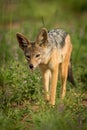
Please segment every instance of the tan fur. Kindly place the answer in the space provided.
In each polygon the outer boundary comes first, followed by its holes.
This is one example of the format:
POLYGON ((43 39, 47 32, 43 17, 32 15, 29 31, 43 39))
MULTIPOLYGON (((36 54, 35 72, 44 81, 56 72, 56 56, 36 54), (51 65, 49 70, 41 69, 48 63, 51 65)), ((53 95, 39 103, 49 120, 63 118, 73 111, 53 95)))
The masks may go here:
MULTIPOLYGON (((61 98, 63 99, 65 97, 66 91, 66 84, 68 72, 68 68, 70 60, 70 58, 72 50, 72 45, 71 44, 69 34, 66 38, 65 42, 68 42, 69 45, 67 47, 67 52, 65 56, 64 55, 64 59, 63 63, 60 64, 60 72, 62 83, 62 91, 61 98)), ((63 51, 64 53, 64 49, 63 47, 63 51)))
POLYGON ((33 66, 33 68, 37 68, 35 67, 39 66, 42 73, 44 86, 45 95, 45 99, 52 105, 55 105, 56 91, 58 77, 59 71, 60 73, 62 83, 61 98, 63 99, 65 97, 66 91, 66 83, 68 72, 68 68, 70 60, 70 58, 72 50, 72 45, 70 40, 70 36, 68 34, 65 39, 65 44, 63 48, 58 48, 54 46, 51 51, 50 46, 48 49, 47 44, 47 40, 48 36, 47 31, 46 29, 42 29, 38 35, 37 36, 35 43, 29 42, 31 41, 25 40, 28 38, 23 37, 23 35, 19 33, 17 33, 17 38, 20 46, 23 50, 28 61, 29 65, 34 65, 33 66))

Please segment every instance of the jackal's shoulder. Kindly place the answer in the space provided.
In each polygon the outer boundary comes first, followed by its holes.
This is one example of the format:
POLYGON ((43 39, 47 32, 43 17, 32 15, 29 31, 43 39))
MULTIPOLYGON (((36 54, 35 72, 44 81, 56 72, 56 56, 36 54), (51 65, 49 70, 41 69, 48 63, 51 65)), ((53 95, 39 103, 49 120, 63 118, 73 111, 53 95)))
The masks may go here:
POLYGON ((52 29, 52 30, 48 32, 48 40, 49 44, 53 44, 51 45, 55 46, 59 48, 63 48, 63 47, 65 44, 65 39, 68 34, 67 32, 62 29, 52 29))

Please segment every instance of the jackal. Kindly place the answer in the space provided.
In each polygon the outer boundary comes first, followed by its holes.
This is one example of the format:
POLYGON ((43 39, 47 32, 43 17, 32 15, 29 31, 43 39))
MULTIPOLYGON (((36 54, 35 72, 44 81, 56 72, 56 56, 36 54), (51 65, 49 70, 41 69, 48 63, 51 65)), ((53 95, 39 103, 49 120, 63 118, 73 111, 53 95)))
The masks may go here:
POLYGON ((66 84, 67 78, 74 86, 75 84, 74 80, 73 78, 71 64, 70 59, 72 50, 72 46, 70 38, 70 35, 62 29, 54 29, 48 32, 46 28, 42 28, 38 34, 35 41, 31 41, 26 38, 23 34, 19 33, 16 34, 19 45, 24 52, 24 54, 28 62, 29 66, 29 68, 33 70, 34 70, 38 65, 42 73, 43 77, 44 88, 45 94, 45 98, 51 105, 55 105, 56 91, 58 75, 59 74, 61 78, 62 90, 61 94, 61 98, 63 99, 66 93, 66 84))

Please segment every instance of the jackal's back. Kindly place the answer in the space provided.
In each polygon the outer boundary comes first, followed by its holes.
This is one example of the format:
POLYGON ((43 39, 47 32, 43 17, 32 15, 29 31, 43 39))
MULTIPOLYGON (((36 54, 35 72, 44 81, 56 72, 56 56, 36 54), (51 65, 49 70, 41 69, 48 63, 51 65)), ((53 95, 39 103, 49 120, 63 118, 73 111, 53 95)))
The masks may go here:
POLYGON ((68 34, 67 32, 66 32, 62 29, 54 29, 48 32, 48 41, 50 45, 51 43, 51 46, 55 46, 60 49, 61 48, 63 48, 65 44, 65 39, 68 34))

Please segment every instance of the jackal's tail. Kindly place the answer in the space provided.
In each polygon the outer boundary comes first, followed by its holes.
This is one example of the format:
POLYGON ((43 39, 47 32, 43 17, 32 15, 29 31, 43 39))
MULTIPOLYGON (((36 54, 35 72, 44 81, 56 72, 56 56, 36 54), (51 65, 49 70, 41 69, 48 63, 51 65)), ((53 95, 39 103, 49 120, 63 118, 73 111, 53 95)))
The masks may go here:
POLYGON ((76 86, 73 76, 72 70, 72 66, 71 61, 70 61, 68 69, 68 75, 67 80, 72 83, 73 86, 76 86))

